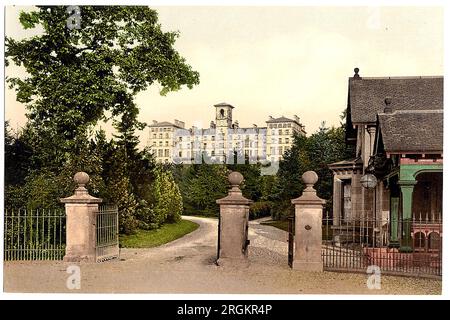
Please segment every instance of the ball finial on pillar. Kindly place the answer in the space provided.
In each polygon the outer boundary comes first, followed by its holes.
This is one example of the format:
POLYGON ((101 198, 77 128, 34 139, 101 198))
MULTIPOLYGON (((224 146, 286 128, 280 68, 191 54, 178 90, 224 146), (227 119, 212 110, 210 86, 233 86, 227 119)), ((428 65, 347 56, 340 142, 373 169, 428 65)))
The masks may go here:
POLYGON ((232 187, 237 187, 243 182, 244 178, 242 174, 236 171, 232 171, 228 176, 228 180, 230 183, 232 187))
POLYGON ((318 176, 316 172, 312 171, 308 171, 302 174, 302 181, 304 182, 307 187, 312 187, 316 184, 318 180, 318 176))
POLYGON ((78 184, 78 187, 86 187, 84 186, 88 183, 90 179, 89 175, 85 172, 77 172, 74 176, 73 178, 74 182, 78 184))

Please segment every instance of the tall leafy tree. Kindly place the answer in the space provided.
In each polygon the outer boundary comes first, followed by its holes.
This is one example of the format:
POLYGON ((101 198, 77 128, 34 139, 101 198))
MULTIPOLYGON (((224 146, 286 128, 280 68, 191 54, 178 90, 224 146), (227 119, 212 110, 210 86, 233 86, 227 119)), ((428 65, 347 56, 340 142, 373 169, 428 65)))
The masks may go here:
POLYGON ((6 79, 11 88, 16 88, 17 100, 27 106, 29 119, 41 138, 36 141, 43 145, 38 149, 51 155, 44 159, 46 165, 53 161, 55 168, 70 155, 79 133, 85 133, 88 127, 94 125, 100 120, 107 120, 106 111, 114 118, 121 118, 122 124, 118 124, 124 139, 131 145, 135 142, 129 134, 140 125, 137 119, 138 109, 134 102, 135 95, 155 83, 159 83, 163 95, 171 91, 178 90, 184 85, 190 88, 199 83, 199 74, 193 70, 173 47, 178 34, 177 32, 163 32, 159 23, 156 11, 144 6, 79 6, 80 25, 70 25, 74 13, 65 6, 38 6, 36 11, 20 14, 20 22, 25 29, 43 27, 43 34, 19 41, 9 37, 5 39, 6 47, 5 54, 7 66, 11 62, 26 69, 27 74, 25 78, 13 77, 6 79))
POLYGON ((318 195, 327 201, 327 210, 331 209, 331 205, 333 184, 333 176, 331 170, 327 167, 331 163, 347 159, 354 157, 354 151, 345 144, 345 126, 327 128, 325 122, 322 122, 320 128, 309 137, 299 136, 294 136, 294 143, 291 149, 285 152, 283 158, 280 162, 279 170, 277 174, 276 184, 274 188, 275 192, 273 197, 277 204, 276 212, 278 217, 286 216, 293 213, 293 207, 290 203, 290 200, 299 196, 304 188, 301 177, 305 171, 312 170, 318 174, 319 180, 315 187, 318 192, 318 195))
POLYGON ((227 194, 228 184, 227 176, 228 170, 224 164, 208 164, 203 161, 201 164, 195 164, 187 166, 182 172, 181 176, 178 176, 178 180, 183 198, 184 211, 187 214, 195 215, 196 214, 213 216, 218 214, 219 210, 216 200, 222 198, 227 194))
POLYGON ((4 141, 5 151, 5 185, 18 185, 23 183, 25 178, 27 175, 31 164, 29 159, 32 154, 33 150, 24 138, 23 132, 13 132, 7 120, 5 123, 5 137, 4 141))
POLYGON ((244 182, 242 187, 242 191, 244 196, 255 201, 259 200, 261 196, 262 192, 262 188, 261 181, 262 181, 261 174, 261 164, 251 164, 248 157, 244 157, 245 159, 244 163, 238 163, 237 159, 237 155, 235 152, 235 158, 233 164, 228 164, 227 166, 228 170, 233 171, 237 171, 241 173, 244 178, 244 182))

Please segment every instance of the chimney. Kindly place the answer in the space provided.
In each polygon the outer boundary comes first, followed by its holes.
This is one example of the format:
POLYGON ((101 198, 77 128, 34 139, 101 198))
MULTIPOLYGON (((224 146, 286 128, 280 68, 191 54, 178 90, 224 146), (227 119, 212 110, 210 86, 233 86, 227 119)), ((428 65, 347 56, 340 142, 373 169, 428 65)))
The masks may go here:
POLYGON ((270 114, 269 116, 269 120, 273 120, 273 118, 270 114))
POLYGON ((391 106, 392 100, 392 98, 388 96, 389 97, 386 97, 384 102, 385 102, 384 114, 385 113, 392 113, 393 111, 391 106))
POLYGON ((215 121, 211 121, 210 124, 210 128, 215 128, 216 126, 214 122, 215 121))
POLYGON ((300 120, 298 116, 296 115, 294 115, 294 120, 299 123, 300 123, 300 120))
POLYGON ((355 67, 357 68, 354 68, 354 73, 355 73, 353 77, 355 79, 360 79, 361 77, 359 75, 359 68, 355 67))
POLYGON ((152 121, 154 125, 158 124, 158 121, 154 120, 152 120, 152 121))
POLYGON ((256 128, 257 128, 257 124, 253 124, 253 127, 256 128))

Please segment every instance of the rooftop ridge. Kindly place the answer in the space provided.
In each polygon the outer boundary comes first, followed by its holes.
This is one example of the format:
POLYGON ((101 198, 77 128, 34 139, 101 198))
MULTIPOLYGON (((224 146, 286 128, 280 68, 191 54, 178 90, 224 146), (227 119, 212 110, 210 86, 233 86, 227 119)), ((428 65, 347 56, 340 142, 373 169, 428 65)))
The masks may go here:
POLYGON ((378 114, 381 115, 387 115, 404 114, 408 114, 421 113, 419 114, 428 113, 443 113, 443 109, 432 110, 428 110, 424 109, 426 110, 394 110, 391 112, 385 113, 383 112, 378 114))
POLYGON ((395 80, 400 80, 405 79, 403 80, 414 79, 437 79, 444 78, 444 76, 440 76, 436 75, 434 76, 401 76, 377 77, 358 77, 360 78, 349 77, 349 79, 354 80, 375 80, 379 79, 388 80, 390 79, 395 80))

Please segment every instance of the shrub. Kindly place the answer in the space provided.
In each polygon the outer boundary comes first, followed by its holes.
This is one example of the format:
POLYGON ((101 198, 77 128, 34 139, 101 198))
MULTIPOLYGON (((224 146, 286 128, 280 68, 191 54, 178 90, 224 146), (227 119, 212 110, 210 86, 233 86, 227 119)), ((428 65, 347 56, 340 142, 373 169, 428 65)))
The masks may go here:
POLYGON ((165 170, 161 167, 157 167, 155 170, 155 179, 153 183, 151 192, 152 201, 151 210, 145 220, 147 223, 159 226, 166 222, 173 223, 180 220, 183 209, 183 203, 180 191, 177 184, 175 182, 171 171, 165 170))
POLYGON ((270 201, 261 201, 253 203, 250 207, 249 216, 250 219, 255 219, 268 216, 271 216, 273 207, 273 203, 270 201))
POLYGON ((290 200, 285 200, 283 201, 279 201, 275 203, 274 203, 271 214, 273 220, 283 220, 288 219, 286 218, 295 214, 295 209, 290 200))

